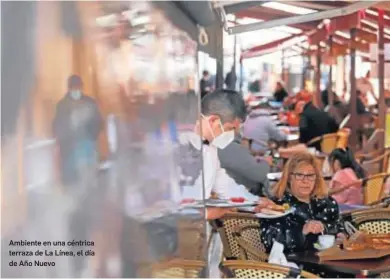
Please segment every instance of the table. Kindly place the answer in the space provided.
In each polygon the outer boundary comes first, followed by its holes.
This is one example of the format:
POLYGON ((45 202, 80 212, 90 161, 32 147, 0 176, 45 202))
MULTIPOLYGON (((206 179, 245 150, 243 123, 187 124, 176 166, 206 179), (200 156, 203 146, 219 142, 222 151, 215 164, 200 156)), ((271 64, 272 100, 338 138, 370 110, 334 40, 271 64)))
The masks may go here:
POLYGON ((359 209, 366 209, 370 208, 370 206, 360 205, 351 205, 341 204, 340 203, 339 208, 342 213, 351 211, 359 209))
POLYGON ((353 275, 356 277, 371 277, 378 274, 386 272, 390 272, 390 255, 382 258, 372 259, 347 260, 341 261, 326 261, 320 262, 319 258, 315 252, 305 252, 301 253, 298 253, 287 255, 287 260, 295 262, 298 264, 308 264, 317 265, 322 267, 329 271, 345 273, 353 275))
POLYGON ((287 141, 295 141, 299 140, 299 134, 288 134, 287 137, 287 141))
POLYGON ((293 126, 281 125, 283 126, 278 126, 279 129, 288 129, 290 133, 299 133, 299 127, 293 126))

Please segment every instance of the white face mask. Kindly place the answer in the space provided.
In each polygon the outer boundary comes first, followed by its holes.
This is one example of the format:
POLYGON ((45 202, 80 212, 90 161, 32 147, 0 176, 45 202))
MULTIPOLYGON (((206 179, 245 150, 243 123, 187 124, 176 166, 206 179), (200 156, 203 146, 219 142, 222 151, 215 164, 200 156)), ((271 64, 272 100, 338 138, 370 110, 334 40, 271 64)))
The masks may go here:
POLYGON ((79 100, 80 99, 82 94, 80 90, 73 90, 69 92, 71 93, 70 94, 71 98, 75 100, 79 100))
MULTIPOLYGON (((228 132, 224 131, 224 129, 222 125, 221 120, 219 120, 220 122, 221 130, 223 131, 219 136, 215 137, 214 134, 214 133, 208 121, 208 124, 209 128, 214 138, 214 139, 211 143, 211 144, 220 149, 224 149, 225 148, 234 140, 235 134, 233 130, 228 132)), ((206 117, 202 115, 204 118, 206 117)))

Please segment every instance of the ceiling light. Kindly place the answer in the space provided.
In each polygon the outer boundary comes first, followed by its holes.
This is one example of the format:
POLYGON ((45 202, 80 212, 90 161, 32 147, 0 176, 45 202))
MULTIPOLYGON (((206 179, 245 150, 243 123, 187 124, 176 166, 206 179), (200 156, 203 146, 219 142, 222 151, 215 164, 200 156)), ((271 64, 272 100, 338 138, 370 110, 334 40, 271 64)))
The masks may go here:
POLYGON ((306 8, 299 7, 283 3, 277 2, 266 2, 268 3, 264 3, 262 6, 274 9, 283 11, 288 13, 304 15, 304 14, 308 14, 317 12, 317 10, 310 9, 306 8))
POLYGON ((335 33, 335 34, 345 38, 348 39, 350 39, 351 38, 349 34, 342 32, 337 30, 335 33))
MULTIPOLYGON (((377 12, 373 10, 367 9, 366 12, 368 14, 375 15, 373 16, 378 16, 378 12, 377 12)), ((385 20, 386 19, 390 19, 390 17, 386 15, 384 15, 385 20)))
POLYGON ((378 26, 376 24, 364 19, 360 21, 374 28, 378 29, 378 26))

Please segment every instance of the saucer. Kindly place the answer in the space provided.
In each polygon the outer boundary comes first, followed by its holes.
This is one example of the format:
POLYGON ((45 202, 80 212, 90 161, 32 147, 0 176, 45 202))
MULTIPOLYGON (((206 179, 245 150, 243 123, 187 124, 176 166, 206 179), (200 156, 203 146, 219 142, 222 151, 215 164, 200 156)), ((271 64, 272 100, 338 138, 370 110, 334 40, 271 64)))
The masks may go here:
POLYGON ((314 248, 320 251, 326 250, 332 247, 326 247, 328 248, 323 247, 318 243, 316 243, 312 246, 314 246, 314 248))

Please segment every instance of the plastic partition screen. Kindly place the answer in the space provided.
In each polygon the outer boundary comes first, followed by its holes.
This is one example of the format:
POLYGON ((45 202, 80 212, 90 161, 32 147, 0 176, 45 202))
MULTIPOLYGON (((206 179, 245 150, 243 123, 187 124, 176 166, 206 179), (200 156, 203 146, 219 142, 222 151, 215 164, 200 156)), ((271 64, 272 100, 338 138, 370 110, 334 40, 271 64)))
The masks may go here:
POLYGON ((2 75, 8 79, 2 88, 2 108, 2 120, 6 125, 2 133, 1 277, 29 278, 34 277, 65 278, 95 277, 118 278, 145 277, 184 277, 183 269, 172 269, 172 258, 180 268, 188 261, 198 261, 191 272, 196 272, 196 277, 205 277, 207 236, 204 208, 182 210, 182 195, 184 191, 204 192, 202 183, 194 185, 201 175, 202 153, 189 147, 188 134, 192 133, 199 114, 199 97, 195 94, 197 79, 197 44, 178 26, 173 25, 162 8, 158 8, 151 2, 80 1, 69 3, 42 1, 33 5, 29 2, 2 2, 2 41, 6 43, 2 49, 2 75))

